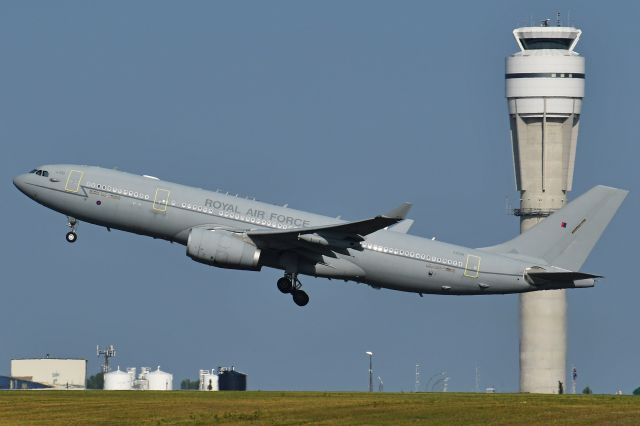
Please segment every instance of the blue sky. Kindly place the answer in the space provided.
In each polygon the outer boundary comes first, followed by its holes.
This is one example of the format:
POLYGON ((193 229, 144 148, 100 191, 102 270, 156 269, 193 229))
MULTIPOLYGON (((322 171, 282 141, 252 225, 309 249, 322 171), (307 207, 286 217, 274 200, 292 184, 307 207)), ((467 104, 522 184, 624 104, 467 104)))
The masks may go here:
POLYGON ((162 366, 178 382, 204 368, 232 365, 248 373, 251 389, 367 390, 367 350, 375 351, 374 368, 389 391, 413 390, 415 363, 421 363, 423 383, 434 373, 447 370, 450 390, 469 391, 475 388, 475 367, 480 369, 480 385, 510 392, 518 390, 518 295, 476 297, 424 296, 375 289, 350 283, 304 278, 312 302, 302 310, 275 289, 279 271, 244 272, 213 269, 189 260, 183 247, 81 223, 76 245, 65 243, 65 217, 33 203, 14 188, 10 178, 43 163, 96 164, 210 189, 217 188, 300 209, 351 219, 367 218, 407 201, 413 202, 414 234, 470 246, 485 246, 509 239, 518 232, 518 219, 505 214, 505 197, 517 206, 504 89, 504 57, 517 50, 511 29, 561 13, 584 31, 577 50, 587 57, 586 97, 581 122, 572 198, 599 183, 630 189, 631 194, 582 269, 607 276, 595 289, 569 291, 569 365, 578 367, 580 389, 588 384, 595 392, 631 391, 639 385, 637 311, 640 289, 635 275, 638 205, 637 76, 640 59, 632 52, 640 37, 637 5, 588 2, 342 2, 1 2, 0 6, 0 147, 0 192, 3 202, 2 283, 0 289, 0 374, 8 374, 10 358, 45 355, 88 358, 90 374, 98 370, 95 344, 116 344, 115 366, 162 366))

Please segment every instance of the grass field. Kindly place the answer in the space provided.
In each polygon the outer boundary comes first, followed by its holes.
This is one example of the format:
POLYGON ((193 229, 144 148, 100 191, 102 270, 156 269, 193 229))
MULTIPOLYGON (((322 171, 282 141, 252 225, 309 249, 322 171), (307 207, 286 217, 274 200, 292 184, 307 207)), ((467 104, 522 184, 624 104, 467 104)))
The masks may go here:
POLYGON ((0 391, 0 424, 83 424, 250 424, 261 425, 334 424, 483 424, 504 425, 525 424, 640 425, 640 397, 599 395, 561 395, 426 393, 371 393, 269 392, 203 392, 191 391, 169 392, 135 391, 0 391))

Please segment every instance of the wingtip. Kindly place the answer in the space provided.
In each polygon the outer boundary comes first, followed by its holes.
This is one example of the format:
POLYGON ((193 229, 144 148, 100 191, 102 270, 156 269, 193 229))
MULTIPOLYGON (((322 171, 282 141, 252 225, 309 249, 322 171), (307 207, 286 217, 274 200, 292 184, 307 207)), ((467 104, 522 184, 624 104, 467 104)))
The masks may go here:
POLYGON ((406 202, 405 202, 398 207, 386 213, 384 216, 390 218, 397 219, 401 219, 399 220, 405 219, 412 206, 412 203, 406 202))

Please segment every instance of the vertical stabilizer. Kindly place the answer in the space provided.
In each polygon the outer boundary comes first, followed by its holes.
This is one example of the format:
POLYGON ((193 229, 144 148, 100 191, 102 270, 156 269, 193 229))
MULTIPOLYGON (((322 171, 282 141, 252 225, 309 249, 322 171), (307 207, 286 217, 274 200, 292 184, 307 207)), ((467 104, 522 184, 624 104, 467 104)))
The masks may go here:
POLYGON ((496 253, 520 255, 542 259, 551 265, 574 271, 579 270, 607 226, 626 197, 629 191, 603 186, 596 186, 547 218, 526 232, 505 243, 482 249, 496 253))

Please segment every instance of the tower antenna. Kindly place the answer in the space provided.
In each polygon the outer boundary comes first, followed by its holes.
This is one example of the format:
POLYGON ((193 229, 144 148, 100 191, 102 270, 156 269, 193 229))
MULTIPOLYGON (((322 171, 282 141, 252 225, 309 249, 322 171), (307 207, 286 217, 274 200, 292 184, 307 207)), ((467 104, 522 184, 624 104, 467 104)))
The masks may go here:
POLYGON ((110 371, 109 363, 109 359, 116 356, 116 351, 114 345, 110 345, 102 350, 98 344, 96 350, 98 358, 99 357, 104 355, 104 359, 102 365, 102 372, 105 374, 110 371))
POLYGON ((476 366, 475 371, 475 392, 479 392, 479 367, 476 366))

